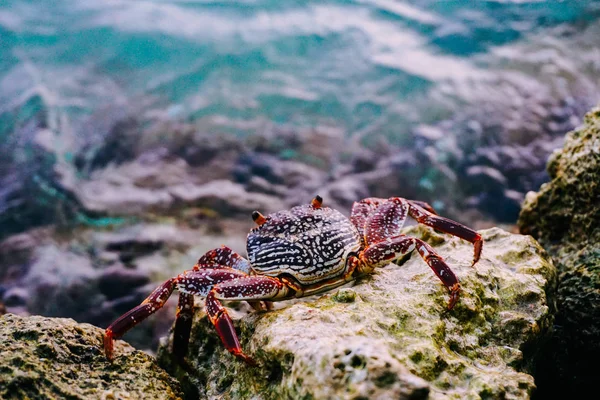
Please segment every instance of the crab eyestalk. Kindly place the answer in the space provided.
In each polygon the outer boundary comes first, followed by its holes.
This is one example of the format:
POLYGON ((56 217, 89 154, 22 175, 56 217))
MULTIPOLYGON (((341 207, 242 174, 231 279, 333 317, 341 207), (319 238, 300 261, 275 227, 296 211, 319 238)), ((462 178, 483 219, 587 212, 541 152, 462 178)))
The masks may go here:
POLYGON ((260 226, 261 225, 263 225, 266 221, 266 217, 259 212, 258 211, 254 211, 252 214, 252 218, 255 223, 260 226))
POLYGON ((317 195, 312 199, 311 204, 313 208, 317 209, 321 208, 323 202, 323 198, 321 196, 317 195))

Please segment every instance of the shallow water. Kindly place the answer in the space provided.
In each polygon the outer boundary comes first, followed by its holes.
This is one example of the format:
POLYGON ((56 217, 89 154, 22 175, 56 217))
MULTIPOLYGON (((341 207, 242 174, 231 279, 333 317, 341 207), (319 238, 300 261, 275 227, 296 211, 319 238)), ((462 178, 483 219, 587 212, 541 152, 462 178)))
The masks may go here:
MULTIPOLYGON (((422 0, 408 3, 387 0, 282 2, 276 1, 91 1, 5 0, 0 7, 0 130, 6 169, 53 161, 37 158, 27 146, 36 138, 35 130, 41 125, 53 133, 45 142, 63 162, 72 162, 73 154, 105 128, 102 124, 132 113, 141 118, 179 119, 197 122, 205 131, 249 135, 278 125, 298 129, 327 126, 341 129, 347 137, 359 137, 368 146, 379 134, 393 144, 414 147, 414 132, 425 126, 438 126, 436 150, 442 160, 463 146, 469 155, 477 146, 526 145, 542 135, 560 135, 578 123, 584 111, 600 99, 599 3, 592 1, 558 2, 516 0, 472 2, 422 0)), ((0 210, 10 207, 7 189, 0 191, 0 210)), ((540 182, 534 178, 531 189, 540 182)))
MULTIPOLYGON (((76 120, 106 105, 125 104, 153 96, 155 108, 171 116, 178 115, 198 119, 227 130, 246 132, 266 123, 282 123, 302 126, 328 123, 343 127, 349 135, 377 125, 377 131, 399 138, 416 124, 433 121, 475 100, 470 86, 497 79, 499 70, 514 59, 510 52, 511 44, 537 41, 539 36, 553 36, 552 28, 568 23, 576 31, 597 20, 598 4, 592 1, 562 2, 528 1, 489 1, 476 3, 427 1, 405 2, 386 1, 322 1, 296 2, 258 1, 231 2, 225 1, 37 1, 7 0, 0 9, 0 23, 3 49, 0 64, 0 112, 12 111, 37 93, 50 106, 76 120), (447 86, 461 86, 460 93, 451 93, 447 86)), ((566 71, 579 68, 566 54, 553 56, 548 50, 547 59, 566 71)), ((522 52, 518 61, 541 64, 534 54, 522 52)))

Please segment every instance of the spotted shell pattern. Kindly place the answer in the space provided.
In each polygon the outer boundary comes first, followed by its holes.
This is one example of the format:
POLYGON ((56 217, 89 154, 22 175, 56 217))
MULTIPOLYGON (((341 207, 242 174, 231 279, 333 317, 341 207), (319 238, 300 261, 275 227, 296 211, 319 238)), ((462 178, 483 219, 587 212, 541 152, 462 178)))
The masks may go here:
POLYGON ((254 274, 274 277, 284 275, 290 275, 304 285, 314 284, 343 274, 349 254, 361 250, 361 241, 359 232, 349 219, 338 211, 327 207, 315 208, 311 205, 303 205, 269 215, 264 224, 251 230, 247 239, 247 252, 254 274))

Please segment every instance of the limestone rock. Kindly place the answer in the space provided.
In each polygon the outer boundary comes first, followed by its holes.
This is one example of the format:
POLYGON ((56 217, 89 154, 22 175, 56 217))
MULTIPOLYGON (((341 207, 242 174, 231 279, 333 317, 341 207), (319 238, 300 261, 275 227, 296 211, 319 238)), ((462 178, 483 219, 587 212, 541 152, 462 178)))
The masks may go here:
POLYGON ((10 313, 0 317, 0 399, 11 399, 65 398, 74 399, 180 399, 182 394, 176 381, 159 368, 153 358, 122 342, 117 342, 118 356, 113 363, 107 361, 102 350, 102 330, 88 324, 78 324, 70 319, 37 317, 20 317, 10 313))
POLYGON ((531 192, 527 194, 518 222, 520 232, 530 234, 539 239, 553 258, 559 273, 557 302, 558 310, 555 329, 552 339, 546 347, 547 354, 541 361, 537 378, 540 382, 541 396, 549 395, 578 398, 596 390, 597 372, 597 363, 600 356, 600 108, 596 108, 587 114, 582 127, 567 134, 564 146, 550 157, 547 168, 552 181, 543 185, 537 193, 531 192))
POLYGON ((189 367, 183 369, 170 355, 172 336, 159 348, 159 363, 181 380, 185 394, 190 398, 249 399, 427 399, 529 398, 535 387, 531 371, 531 361, 539 342, 545 338, 553 321, 552 306, 556 276, 555 269, 537 242, 528 236, 514 235, 496 228, 482 231, 485 242, 481 261, 472 269, 473 246, 464 241, 421 226, 408 228, 408 234, 421 237, 433 245, 462 281, 462 296, 453 311, 447 311, 448 292, 416 252, 400 266, 389 265, 373 275, 323 295, 275 304, 275 311, 246 313, 231 310, 244 350, 258 361, 260 367, 250 367, 238 361, 225 350, 205 315, 200 311, 196 314, 188 356, 189 367))

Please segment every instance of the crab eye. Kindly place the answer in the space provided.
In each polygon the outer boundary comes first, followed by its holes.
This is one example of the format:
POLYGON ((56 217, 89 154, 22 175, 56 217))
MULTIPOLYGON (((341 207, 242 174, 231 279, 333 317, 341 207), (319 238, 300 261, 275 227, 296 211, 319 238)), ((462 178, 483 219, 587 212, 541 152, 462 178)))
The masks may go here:
POLYGON ((252 214, 252 218, 254 222, 258 225, 263 225, 266 221, 266 217, 259 212, 258 211, 254 211, 252 214))
POLYGON ((311 202, 311 204, 315 209, 321 208, 323 202, 323 198, 321 196, 317 195, 316 195, 311 202))

